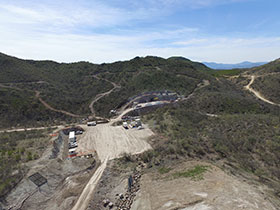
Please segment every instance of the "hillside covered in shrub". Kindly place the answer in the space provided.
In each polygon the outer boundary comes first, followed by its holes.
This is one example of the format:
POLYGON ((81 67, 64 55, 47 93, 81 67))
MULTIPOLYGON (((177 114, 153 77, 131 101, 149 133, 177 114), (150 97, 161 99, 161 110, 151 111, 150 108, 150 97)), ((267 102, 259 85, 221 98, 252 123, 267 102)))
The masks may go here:
POLYGON ((40 92, 40 97, 47 103, 55 109, 62 110, 78 115, 82 118, 86 117, 90 115, 89 103, 99 94, 113 89, 112 81, 120 87, 107 96, 101 99, 94 104, 94 108, 99 116, 108 116, 110 109, 117 108, 127 101, 129 97, 146 91, 163 90, 169 90, 177 92, 184 95, 188 95, 202 79, 207 79, 211 80, 212 76, 207 73, 211 70, 202 64, 194 62, 184 58, 177 57, 166 59, 155 57, 147 57, 143 58, 137 57, 129 61, 119 62, 98 65, 85 62, 81 62, 68 64, 49 61, 40 61, 22 60, 2 54, 0 54, 0 91, 1 95, 0 108, 0 113, 2 117, 0 121, 0 127, 44 125, 54 123, 68 122, 75 121, 72 117, 45 108, 35 96, 36 92, 40 92))

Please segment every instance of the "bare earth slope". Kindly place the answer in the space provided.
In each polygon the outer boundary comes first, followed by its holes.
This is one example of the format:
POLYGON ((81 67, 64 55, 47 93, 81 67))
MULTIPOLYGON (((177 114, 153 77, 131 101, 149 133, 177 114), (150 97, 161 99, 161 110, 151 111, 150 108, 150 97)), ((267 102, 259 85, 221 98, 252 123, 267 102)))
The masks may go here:
POLYGON ((264 188, 250 185, 243 181, 225 173, 224 171, 212 165, 210 169, 205 173, 202 180, 193 180, 189 178, 173 178, 172 175, 177 171, 190 168, 197 164, 210 165, 206 163, 195 161, 190 161, 177 166, 167 174, 161 175, 158 173, 149 173, 142 176, 141 183, 141 190, 137 195, 131 209, 134 210, 173 210, 177 209, 184 210, 236 210, 240 209, 253 210, 277 210, 270 201, 268 197, 264 195, 264 188))

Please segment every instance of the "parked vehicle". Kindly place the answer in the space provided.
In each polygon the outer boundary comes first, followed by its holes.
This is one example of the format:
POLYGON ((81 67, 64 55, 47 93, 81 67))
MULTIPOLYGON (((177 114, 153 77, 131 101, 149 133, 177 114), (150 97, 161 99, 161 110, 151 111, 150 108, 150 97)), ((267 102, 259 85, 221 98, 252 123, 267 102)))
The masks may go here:
POLYGON ((77 151, 76 153, 75 148, 71 148, 73 149, 69 149, 69 157, 75 157, 77 155, 77 151))
POLYGON ((69 143, 69 149, 72 148, 78 147, 77 142, 73 143, 69 143))
POLYGON ((92 122, 87 122, 87 126, 96 126, 97 122, 96 124, 96 121, 90 121, 92 122))
POLYGON ((121 119, 124 120, 128 120, 128 116, 122 116, 121 119))
POLYGON ((79 130, 75 132, 76 135, 83 134, 83 131, 81 130, 79 130))
POLYGON ((128 124, 129 123, 125 122, 124 121, 123 126, 125 129, 129 129, 128 124))

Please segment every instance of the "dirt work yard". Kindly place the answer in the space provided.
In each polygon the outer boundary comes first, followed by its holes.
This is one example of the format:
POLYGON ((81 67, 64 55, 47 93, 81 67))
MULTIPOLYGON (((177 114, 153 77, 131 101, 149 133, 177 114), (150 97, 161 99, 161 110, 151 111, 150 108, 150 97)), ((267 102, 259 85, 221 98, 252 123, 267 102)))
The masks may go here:
POLYGON ((90 127, 84 126, 85 132, 81 138, 78 142, 78 147, 77 152, 83 154, 88 152, 86 151, 96 151, 98 156, 101 161, 114 159, 119 157, 125 153, 132 154, 138 154, 153 148, 144 140, 153 135, 153 133, 150 129, 146 128, 140 130, 134 129, 130 129, 126 130, 121 126, 112 126, 109 124, 101 124, 99 125, 90 127))
POLYGON ((142 176, 140 185, 140 190, 137 194, 131 209, 134 210, 173 210, 177 209, 184 210, 236 210, 240 209, 253 210, 274 210, 279 209, 272 204, 264 186, 257 186, 249 185, 241 179, 227 174, 220 169, 210 164, 196 161, 190 161, 176 165, 177 166, 161 172, 166 174, 162 174, 157 171, 147 173, 142 176), (190 177, 179 176, 174 176, 191 169, 198 165, 203 165, 207 167, 207 171, 202 176, 197 179, 191 172, 184 174, 190 177))

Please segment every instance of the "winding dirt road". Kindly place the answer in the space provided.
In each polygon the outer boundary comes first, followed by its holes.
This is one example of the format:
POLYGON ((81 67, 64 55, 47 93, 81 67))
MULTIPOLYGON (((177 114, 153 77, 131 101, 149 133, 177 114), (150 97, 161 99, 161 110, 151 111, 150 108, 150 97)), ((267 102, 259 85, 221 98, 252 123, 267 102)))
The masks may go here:
POLYGON ((267 99, 263 96, 262 97, 261 93, 253 89, 251 86, 254 82, 256 77, 255 75, 251 75, 251 80, 247 86, 245 86, 245 89, 248 90, 253 93, 256 97, 265 102, 270 104, 280 106, 280 104, 277 104, 267 99))
POLYGON ((116 89, 118 89, 122 87, 113 82, 103 78, 100 78, 95 75, 91 76, 99 80, 103 80, 112 84, 113 86, 114 87, 110 90, 106 92, 98 94, 92 101, 89 106, 91 112, 94 118, 96 116, 95 111, 93 107, 94 103, 95 103, 102 98, 107 95, 108 95, 116 89))
MULTIPOLYGON (((57 112, 62 113, 69 116, 77 118, 83 117, 83 116, 71 113, 63 110, 59 110, 54 108, 51 106, 40 97, 40 93, 39 91, 35 91, 35 97, 48 109, 57 112)), ((12 83, 0 83, 0 87, 5 88, 13 89, 16 90, 21 91, 25 91, 26 89, 19 88, 17 87, 11 86, 9 85, 18 84, 38 84, 47 83, 49 82, 41 81, 36 81, 36 82, 12 83)), ((34 92, 31 90, 26 90, 32 92, 34 92)))
POLYGON ((40 97, 40 93, 39 91, 35 91, 36 94, 35 95, 36 99, 37 97, 38 99, 46 108, 56 112, 62 113, 69 116, 77 118, 83 117, 81 115, 77 115, 63 110, 59 110, 54 108, 47 103, 40 97))

